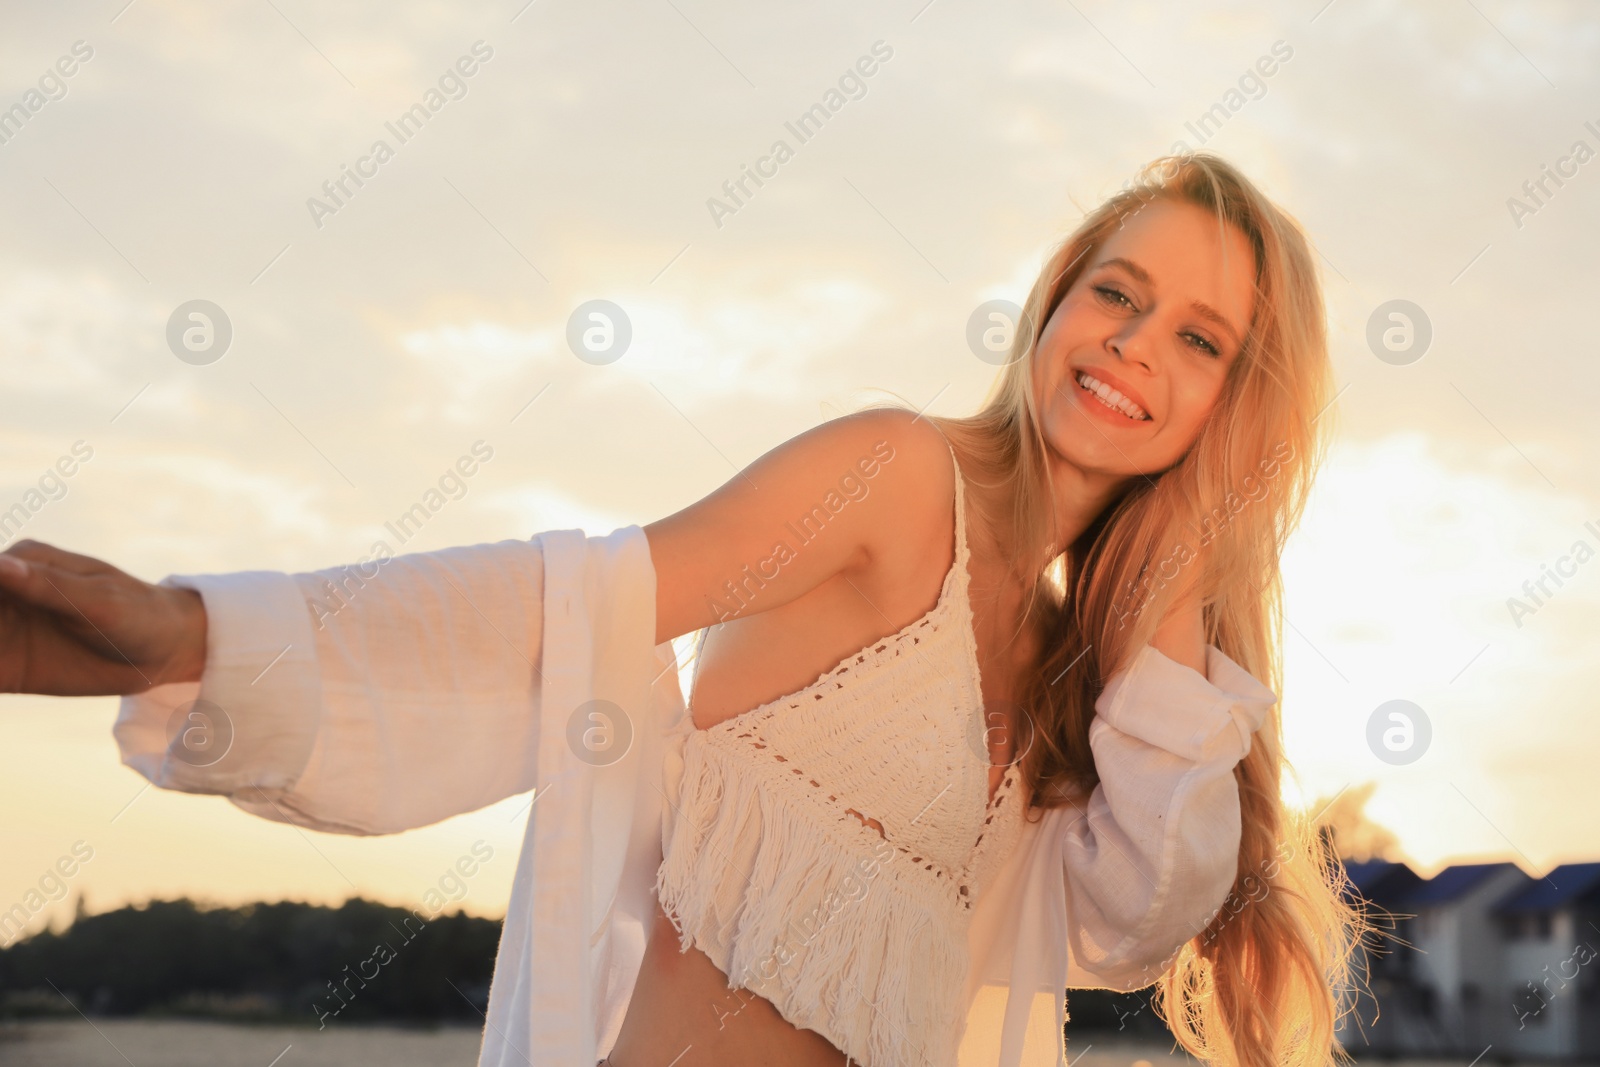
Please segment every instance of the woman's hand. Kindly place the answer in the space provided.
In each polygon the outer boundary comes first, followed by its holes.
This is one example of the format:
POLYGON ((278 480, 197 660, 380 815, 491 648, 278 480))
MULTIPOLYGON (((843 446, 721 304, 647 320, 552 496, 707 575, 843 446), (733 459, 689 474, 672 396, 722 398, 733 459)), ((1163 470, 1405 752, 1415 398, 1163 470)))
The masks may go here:
POLYGON ((169 682, 199 680, 203 669, 206 649, 206 614, 200 595, 192 590, 162 587, 139 580, 102 561, 31 540, 21 540, 0 554, 0 692, 21 692, 67 696, 133 694, 169 682))

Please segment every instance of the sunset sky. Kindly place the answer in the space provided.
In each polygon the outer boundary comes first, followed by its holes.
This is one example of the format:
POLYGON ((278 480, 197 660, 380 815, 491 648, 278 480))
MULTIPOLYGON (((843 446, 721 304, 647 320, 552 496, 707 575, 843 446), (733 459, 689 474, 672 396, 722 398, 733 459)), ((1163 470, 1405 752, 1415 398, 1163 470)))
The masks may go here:
MULTIPOLYGON (((881 2, 765 7, 699 1, 316 4, 304 0, 203 4, 114 1, 7 6, 0 20, 0 108, 26 112, 0 127, 0 511, 25 503, 24 535, 104 558, 142 577, 252 569, 307 570, 355 560, 476 441, 494 454, 406 550, 651 522, 698 499, 785 438, 892 393, 939 415, 972 411, 998 370, 966 347, 967 317, 986 299, 1022 300, 1051 245, 1145 161, 1183 144, 1230 158, 1304 224, 1321 257, 1337 381, 1337 442, 1287 557, 1286 733, 1305 800, 1376 781, 1367 809, 1425 875, 1454 860, 1510 859, 1537 875, 1558 862, 1600 859, 1592 787, 1600 734, 1600 659, 1593 644, 1600 604, 1600 366, 1591 319, 1600 282, 1600 23, 1584 4, 1482 0, 1421 6, 1351 0, 1241 4, 881 2), (596 298, 626 310, 633 342, 613 364, 581 362, 567 348, 568 315, 596 298), (232 326, 229 349, 212 363, 177 359, 166 336, 173 310, 194 299, 220 305, 232 326), (1368 719, 1391 699, 1423 708, 1433 739, 1414 763, 1387 764, 1368 747, 1368 719), (1374 312, 1397 299, 1423 310, 1432 341, 1412 362, 1381 360, 1368 340, 1374 312), (787 127, 873 56, 825 126, 802 141, 787 127), (60 499, 27 495, 78 444, 60 499), (734 206, 722 187, 759 165, 770 175, 734 206), (1566 571, 1534 604, 1523 590, 1549 568, 1566 571), (417 103, 427 124, 390 130, 417 103)), ((217 798, 161 792, 121 764, 110 731, 117 700, 0 697, 0 912, 82 840, 94 853, 35 924, 152 897, 341 899, 354 892, 412 906, 480 839, 494 849, 461 904, 490 916, 505 908, 527 798, 394 838, 332 837, 265 822, 217 798)))

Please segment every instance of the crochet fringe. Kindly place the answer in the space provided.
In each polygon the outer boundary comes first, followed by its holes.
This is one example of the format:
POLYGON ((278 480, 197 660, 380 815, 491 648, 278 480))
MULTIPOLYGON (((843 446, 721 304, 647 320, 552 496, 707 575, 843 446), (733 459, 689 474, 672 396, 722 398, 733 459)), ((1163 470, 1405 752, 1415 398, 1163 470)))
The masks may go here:
POLYGON ((729 977, 730 989, 744 987, 772 1002, 792 1025, 819 1031, 857 1063, 872 1067, 954 1064, 964 1021, 959 1002, 969 964, 964 927, 953 918, 961 913, 954 883, 931 881, 912 859, 848 813, 835 817, 800 778, 767 779, 730 769, 727 755, 710 745, 687 745, 680 805, 656 882, 657 897, 680 933, 681 948, 698 947, 729 977))

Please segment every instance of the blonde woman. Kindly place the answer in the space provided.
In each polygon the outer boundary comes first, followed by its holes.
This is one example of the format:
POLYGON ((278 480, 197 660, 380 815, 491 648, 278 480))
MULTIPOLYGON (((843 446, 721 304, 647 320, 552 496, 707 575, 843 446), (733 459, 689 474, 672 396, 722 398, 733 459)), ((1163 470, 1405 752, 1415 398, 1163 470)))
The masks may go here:
MULTIPOLYGON (((655 642, 702 631, 690 703, 667 744, 655 921, 601 1061, 615 1067, 764 1063, 809 1067, 973 1064, 980 971, 1040 950, 1065 954, 1067 985, 1133 989, 1158 984, 1160 1010, 1185 1048, 1208 1062, 1265 1067, 1323 1064, 1343 1055, 1333 1038, 1361 920, 1344 903, 1321 838, 1281 797, 1279 558, 1323 450, 1317 419, 1331 398, 1322 304, 1312 256, 1300 229, 1233 167, 1210 155, 1161 159, 1091 214, 1052 254, 1029 295, 1010 360, 980 412, 963 418, 873 408, 824 424, 770 451, 705 499, 644 529, 655 580, 655 642), (1052 826, 1059 862, 1043 887, 1064 907, 1066 945, 1039 948, 977 907, 990 890, 1021 901, 1013 851, 1033 824, 1052 826)), ((348 786, 394 808, 455 792, 449 807, 416 807, 412 817, 311 825, 369 833, 487 804, 531 783, 484 768, 521 742, 514 689, 528 681, 502 649, 458 647, 477 621, 458 605, 454 628, 439 630, 449 593, 424 577, 429 564, 511 645, 540 587, 511 566, 515 542, 404 557, 327 625, 331 633, 390 613, 431 613, 426 647, 388 617, 391 646, 318 636, 308 674, 284 661, 308 698, 336 699, 329 671, 358 679, 403 677, 431 700, 503 671, 508 697, 469 696, 476 712, 461 726, 392 711, 380 728, 391 744, 437 745, 435 780, 381 781, 351 756, 348 786)), ((4 690, 69 694, 142 692, 157 684, 208 682, 259 608, 221 583, 145 584, 90 558, 23 541, 1 556, 0 617, 4 690)), ((483 1063, 518 1062, 516 1041, 486 1033, 483 1063)), ((1029 1057, 1009 1032, 987 1063, 1029 1057)), ((312 593, 314 575, 259 588, 312 593)), ((1036 1061, 1063 1062, 1060 1030, 1036 1061)), ((290 794, 272 816, 300 820, 290 794)))

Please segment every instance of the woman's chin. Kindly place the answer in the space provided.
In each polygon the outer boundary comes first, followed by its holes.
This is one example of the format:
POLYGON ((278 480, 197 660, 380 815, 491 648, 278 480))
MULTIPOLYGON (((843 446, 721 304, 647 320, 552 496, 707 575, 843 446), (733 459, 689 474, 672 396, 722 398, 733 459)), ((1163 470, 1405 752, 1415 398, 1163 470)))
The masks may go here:
POLYGON ((1071 431, 1045 435, 1046 446, 1053 464, 1070 468, 1086 478, 1131 478, 1140 476, 1143 472, 1139 457, 1125 453, 1108 444, 1104 438, 1093 435, 1092 429, 1082 433, 1071 431))

